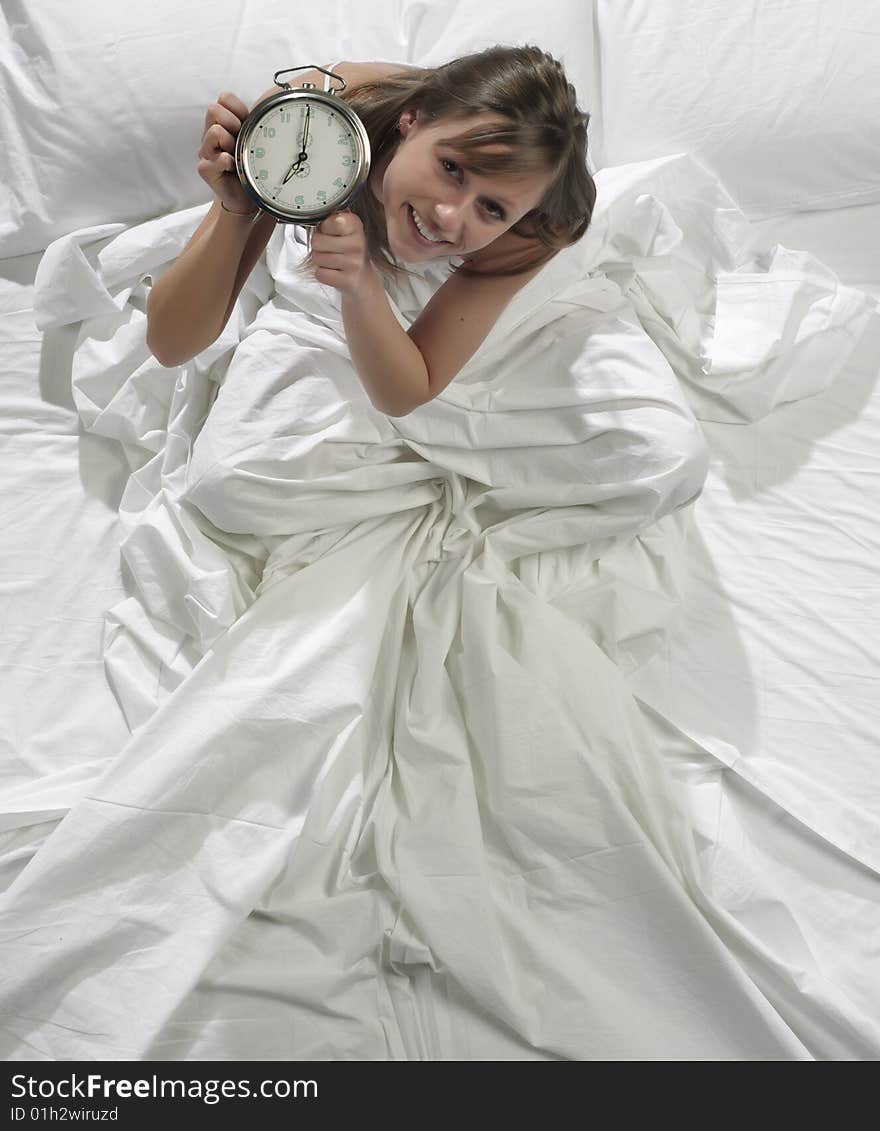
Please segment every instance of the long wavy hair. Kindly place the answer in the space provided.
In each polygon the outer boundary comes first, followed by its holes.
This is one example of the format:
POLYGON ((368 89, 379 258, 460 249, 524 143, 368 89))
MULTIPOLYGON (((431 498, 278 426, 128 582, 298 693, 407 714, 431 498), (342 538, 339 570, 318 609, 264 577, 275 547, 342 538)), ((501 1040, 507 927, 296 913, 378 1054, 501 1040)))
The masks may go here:
MULTIPOLYGON (((578 108, 576 90, 566 77, 561 63, 538 47, 497 45, 459 58, 437 67, 403 71, 379 81, 362 83, 340 95, 360 116, 369 137, 373 169, 401 142, 398 123, 404 110, 415 110, 419 120, 431 125, 487 113, 505 117, 507 123, 469 129, 451 138, 447 147, 478 175, 551 173, 550 185, 540 203, 509 229, 514 233, 537 240, 544 250, 536 254, 534 249, 508 269, 480 272, 481 277, 515 276, 550 261, 560 250, 577 242, 588 230, 596 200, 596 187, 587 167, 587 128, 590 116, 578 108)), ((370 260, 386 280, 413 273, 398 263, 389 247, 383 206, 367 184, 349 207, 363 222, 370 260)), ((315 229, 309 228, 308 254, 299 270, 312 271, 311 236, 315 229)), ((479 273, 462 263, 451 270, 470 277, 479 273)))

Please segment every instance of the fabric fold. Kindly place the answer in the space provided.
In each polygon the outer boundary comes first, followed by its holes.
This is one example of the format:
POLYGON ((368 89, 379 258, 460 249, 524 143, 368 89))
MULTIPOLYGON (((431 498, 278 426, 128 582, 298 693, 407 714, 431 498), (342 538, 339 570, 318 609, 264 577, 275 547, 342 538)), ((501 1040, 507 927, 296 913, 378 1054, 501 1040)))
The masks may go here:
MULTIPOLYGON (((67 235, 47 249, 36 283, 41 328, 80 323, 73 365, 74 396, 85 428, 119 440, 133 469, 119 508, 129 595, 106 614, 105 669, 132 730, 130 741, 63 819, 3 897, 2 1049, 7 1059, 411 1058, 461 1053, 454 1033, 472 1017, 485 1021, 475 1056, 500 1048, 544 1059, 812 1059, 880 1050, 880 1035, 853 1003, 810 986, 837 1026, 832 1036, 813 1026, 797 968, 731 919, 705 886, 687 804, 661 753, 659 724, 630 691, 625 677, 662 648, 680 607, 688 527, 712 458, 700 420, 743 422, 828 387, 877 307, 804 253, 755 247, 749 225, 718 181, 685 154, 599 172, 599 203, 591 230, 517 293, 470 362, 440 396, 401 419, 375 411, 346 349, 339 294, 297 271, 306 251, 302 230, 278 226, 219 341, 187 365, 164 370, 145 347, 147 288, 179 255, 207 208, 190 209, 125 230, 112 224, 67 235)), ((406 329, 448 275, 449 264, 435 260, 388 289, 395 316, 406 329)), ((51 788, 15 810, 57 815, 51 788)))

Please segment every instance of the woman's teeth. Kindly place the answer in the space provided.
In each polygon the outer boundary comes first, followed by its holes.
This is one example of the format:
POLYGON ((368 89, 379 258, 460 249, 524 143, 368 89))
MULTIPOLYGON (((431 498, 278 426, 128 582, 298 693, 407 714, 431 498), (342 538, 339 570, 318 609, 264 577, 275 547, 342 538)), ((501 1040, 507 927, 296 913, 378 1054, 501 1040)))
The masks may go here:
POLYGON ((449 242, 436 237, 432 236, 424 223, 415 210, 410 204, 410 211, 414 222, 421 235, 427 240, 433 243, 445 243, 449 242))

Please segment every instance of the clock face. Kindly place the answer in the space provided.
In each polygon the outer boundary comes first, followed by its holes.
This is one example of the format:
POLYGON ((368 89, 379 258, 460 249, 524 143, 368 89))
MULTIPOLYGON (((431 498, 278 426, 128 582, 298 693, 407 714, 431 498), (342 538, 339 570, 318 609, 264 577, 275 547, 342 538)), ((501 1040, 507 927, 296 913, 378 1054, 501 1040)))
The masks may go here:
POLYGON ((337 105, 312 97, 299 96, 282 101, 268 108, 243 138, 242 161, 251 185, 265 202, 291 214, 327 213, 351 193, 364 164, 362 159, 363 147, 357 129, 337 105))

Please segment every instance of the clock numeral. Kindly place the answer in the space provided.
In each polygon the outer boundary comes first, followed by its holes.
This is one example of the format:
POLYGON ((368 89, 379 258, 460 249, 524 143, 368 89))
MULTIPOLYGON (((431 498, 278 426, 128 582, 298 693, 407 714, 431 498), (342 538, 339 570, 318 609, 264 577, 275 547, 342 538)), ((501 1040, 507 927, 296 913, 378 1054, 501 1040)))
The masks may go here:
POLYGON ((263 131, 265 137, 270 138, 274 138, 276 134, 275 127, 262 125, 258 128, 263 131))
POLYGON ((341 177, 337 177, 333 183, 336 186, 340 188, 345 187, 345 183, 341 177))
POLYGON ((257 147, 254 152, 255 157, 259 159, 265 157, 265 148, 261 147, 257 147))
POLYGON ((345 166, 350 166, 352 163, 352 159, 348 156, 344 156, 341 160, 341 164, 345 166))
POLYGON ((305 207, 305 200, 304 195, 299 195, 295 196, 294 201, 294 207, 302 209, 306 208, 305 207))
POLYGON ((346 134, 337 138, 337 145, 348 145, 351 135, 346 134))
POLYGON ((267 169, 261 169, 258 174, 258 179, 268 179, 269 174, 267 169))
POLYGON ((327 194, 325 190, 318 190, 317 195, 318 202, 322 205, 326 204, 327 200, 327 194))

